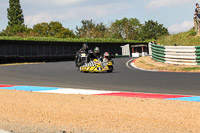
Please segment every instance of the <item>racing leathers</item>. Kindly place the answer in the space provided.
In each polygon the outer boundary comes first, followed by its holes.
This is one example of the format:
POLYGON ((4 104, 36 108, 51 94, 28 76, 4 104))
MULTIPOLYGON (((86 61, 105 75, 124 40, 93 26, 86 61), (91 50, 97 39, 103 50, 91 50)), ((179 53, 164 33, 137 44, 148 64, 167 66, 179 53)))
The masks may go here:
POLYGON ((81 48, 76 54, 75 58, 76 66, 78 66, 82 63, 81 60, 81 53, 85 53, 86 56, 88 53, 88 49, 81 48))

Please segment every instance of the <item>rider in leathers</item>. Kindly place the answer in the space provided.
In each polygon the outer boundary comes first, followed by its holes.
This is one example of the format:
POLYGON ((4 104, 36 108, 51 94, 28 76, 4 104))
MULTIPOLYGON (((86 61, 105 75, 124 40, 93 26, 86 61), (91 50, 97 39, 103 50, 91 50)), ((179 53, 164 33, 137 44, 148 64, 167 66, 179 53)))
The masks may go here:
POLYGON ((100 51, 99 47, 95 47, 94 50, 93 52, 93 50, 89 50, 88 52, 87 59, 87 63, 90 63, 88 62, 95 60, 93 59, 98 59, 99 61, 103 61, 103 58, 101 54, 100 55, 100 51))
POLYGON ((76 54, 75 58, 76 66, 78 66, 78 61, 81 61, 77 59, 80 59, 80 54, 83 52, 85 52, 87 56, 88 52, 89 48, 88 50, 88 44, 86 43, 84 43, 82 47, 76 54))

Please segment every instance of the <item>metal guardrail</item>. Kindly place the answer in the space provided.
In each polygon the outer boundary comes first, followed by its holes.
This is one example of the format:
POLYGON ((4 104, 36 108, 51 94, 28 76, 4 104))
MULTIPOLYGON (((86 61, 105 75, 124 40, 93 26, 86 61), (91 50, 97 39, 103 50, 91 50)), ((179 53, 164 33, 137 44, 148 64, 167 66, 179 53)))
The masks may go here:
POLYGON ((151 44, 152 54, 152 59, 153 59, 160 62, 172 64, 176 64, 193 65, 200 65, 200 46, 160 46, 162 45, 151 44))

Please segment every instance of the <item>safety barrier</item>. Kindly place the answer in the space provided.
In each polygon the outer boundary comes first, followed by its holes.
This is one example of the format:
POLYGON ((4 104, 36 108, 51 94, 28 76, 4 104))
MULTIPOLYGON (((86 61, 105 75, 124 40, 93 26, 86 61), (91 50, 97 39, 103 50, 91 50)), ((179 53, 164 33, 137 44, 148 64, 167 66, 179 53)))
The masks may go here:
MULTIPOLYGON (((45 62, 66 61, 70 61, 75 59, 75 55, 78 50, 82 47, 83 42, 58 42, 38 41, 26 41, 20 40, 22 41, 16 40, 0 40, 0 64, 11 63, 32 62, 45 62)), ((128 43, 123 42, 110 43, 98 42, 88 42, 89 47, 90 49, 94 49, 95 47, 99 47, 100 49, 101 54, 102 54, 107 51, 108 51, 111 57, 114 58, 116 54, 121 55, 122 55, 122 51, 121 46, 123 46, 127 44, 128 43)), ((139 43, 129 43, 131 45, 146 44, 147 46, 147 43, 142 43, 137 42, 139 43)))
POLYGON ((200 46, 160 46, 162 45, 151 44, 152 54, 152 59, 153 59, 160 62, 172 64, 176 64, 193 65, 200 65, 200 46))

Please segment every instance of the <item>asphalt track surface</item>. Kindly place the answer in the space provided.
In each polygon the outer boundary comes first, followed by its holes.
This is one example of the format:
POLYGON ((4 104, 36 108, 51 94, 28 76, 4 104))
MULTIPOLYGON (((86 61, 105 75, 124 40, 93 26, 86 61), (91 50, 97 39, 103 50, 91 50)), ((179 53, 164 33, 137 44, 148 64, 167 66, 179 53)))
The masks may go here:
POLYGON ((52 87, 68 88, 87 89, 101 90, 118 91, 138 92, 153 93, 177 94, 192 95, 200 96, 200 73, 183 73, 161 72, 149 72, 143 71, 133 68, 131 69, 126 66, 126 62, 130 60, 130 58, 114 58, 115 66, 115 70, 111 73, 81 73, 75 66, 74 62, 57 62, 53 63, 31 64, 26 65, 6 66, 0 66, 0 84, 19 85, 43 86, 52 87))

